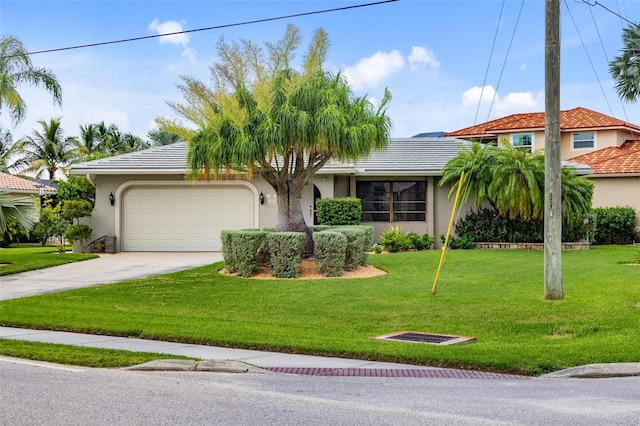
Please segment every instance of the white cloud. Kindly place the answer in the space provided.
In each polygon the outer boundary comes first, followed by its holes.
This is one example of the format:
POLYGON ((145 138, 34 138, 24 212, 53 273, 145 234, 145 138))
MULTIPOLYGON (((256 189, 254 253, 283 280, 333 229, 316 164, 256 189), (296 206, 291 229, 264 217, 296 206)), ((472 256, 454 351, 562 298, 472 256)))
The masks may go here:
POLYGON ((495 107, 497 112, 505 114, 520 113, 535 111, 540 109, 538 103, 531 92, 512 92, 502 99, 498 99, 495 107))
POLYGON ((484 104, 491 103, 496 95, 496 91, 491 85, 482 87, 475 86, 467 90, 463 93, 462 100, 464 106, 477 106, 479 103, 484 104))
POLYGON ((183 31, 182 23, 174 21, 158 22, 160 21, 156 18, 149 24, 148 28, 158 34, 172 34, 157 38, 161 44, 166 44, 166 43, 178 45, 183 47, 182 56, 188 58, 191 62, 195 62, 195 50, 189 47, 190 38, 188 34, 173 34, 183 31))
POLYGON ((388 53, 378 52, 367 58, 362 59, 354 66, 347 67, 343 70, 343 74, 348 80, 350 85, 356 90, 368 87, 374 87, 378 86, 380 82, 390 75, 402 69, 404 65, 404 60, 399 51, 395 50, 388 53))
POLYGON ((440 64, 432 50, 421 46, 413 46, 412 51, 408 58, 411 68, 411 69, 415 69, 420 64, 425 64, 433 69, 438 68, 440 64))

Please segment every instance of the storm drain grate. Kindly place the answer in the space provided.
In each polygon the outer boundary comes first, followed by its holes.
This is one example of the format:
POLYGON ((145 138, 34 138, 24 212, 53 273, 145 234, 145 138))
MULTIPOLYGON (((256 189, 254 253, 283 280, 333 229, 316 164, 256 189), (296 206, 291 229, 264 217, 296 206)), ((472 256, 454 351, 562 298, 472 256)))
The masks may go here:
POLYGON ((430 333, 410 331, 404 331, 402 332, 398 332, 376 337, 373 339, 380 340, 385 340, 415 343, 438 345, 455 345, 473 342, 477 341, 475 337, 471 337, 430 333))

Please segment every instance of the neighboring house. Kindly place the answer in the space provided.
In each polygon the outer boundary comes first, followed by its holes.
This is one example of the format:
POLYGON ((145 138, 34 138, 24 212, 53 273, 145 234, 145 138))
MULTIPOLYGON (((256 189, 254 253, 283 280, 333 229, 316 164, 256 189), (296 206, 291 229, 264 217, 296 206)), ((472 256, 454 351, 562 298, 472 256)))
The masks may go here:
MULTIPOLYGON (((618 147, 628 140, 640 139, 640 126, 629 123, 588 109, 580 107, 560 112, 561 144, 561 159, 565 160, 586 153, 609 147, 618 147)), ((483 143, 506 140, 514 146, 526 148, 533 150, 543 150, 545 146, 545 114, 542 112, 515 114, 455 131, 446 133, 446 136, 478 141, 483 143)))
POLYGON ((618 146, 605 148, 571 158, 570 160, 590 167, 592 174, 585 176, 593 181, 595 185, 593 199, 593 207, 602 207, 629 206, 636 210, 636 229, 640 233, 640 140, 629 140, 618 146))
MULTIPOLYGON (((561 159, 589 166, 593 173, 587 175, 594 183, 593 207, 632 206, 636 211, 636 226, 640 228, 640 126, 623 121, 585 108, 575 108, 560 112, 560 122, 561 134, 560 149, 561 159)), ((535 150, 545 150, 545 113, 531 113, 515 114, 463 129, 447 133, 446 136, 479 141, 485 143, 505 140, 515 146, 535 150)))
MULTIPOLYGON (((253 227, 274 227, 277 219, 276 195, 271 186, 259 176, 247 179, 238 175, 235 179, 206 181, 185 179, 187 144, 183 142, 75 165, 70 168, 70 174, 86 176, 96 185, 96 202, 94 211, 88 222, 94 233, 94 238, 106 235, 115 235, 117 251, 220 251, 220 230, 253 227)), ((363 199, 363 224, 374 225, 377 237, 391 226, 401 226, 405 232, 428 233, 436 237, 436 244, 440 244, 438 235, 446 232, 453 201, 447 199, 448 188, 438 187, 442 168, 469 141, 446 137, 392 139, 386 151, 373 151, 369 157, 354 164, 331 162, 313 176, 302 198, 303 213, 308 224, 314 224, 315 199, 352 196, 363 199)))
MULTIPOLYGON (((42 183, 36 182, 16 176, 11 175, 6 173, 0 172, 0 191, 7 193, 10 198, 24 197, 25 195, 29 195, 33 197, 34 203, 38 208, 39 213, 40 201, 39 197, 45 195, 53 195, 57 193, 56 188, 42 183)), ((37 222, 39 215, 34 218, 37 222)))

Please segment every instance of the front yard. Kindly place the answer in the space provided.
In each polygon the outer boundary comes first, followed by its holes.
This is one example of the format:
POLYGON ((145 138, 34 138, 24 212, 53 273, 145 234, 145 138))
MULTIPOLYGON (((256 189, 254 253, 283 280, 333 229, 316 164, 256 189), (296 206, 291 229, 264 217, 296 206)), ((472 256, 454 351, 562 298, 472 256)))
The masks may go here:
POLYGON ((587 251, 563 252, 563 277, 565 297, 562 301, 546 301, 543 296, 543 251, 488 250, 450 251, 440 276, 437 295, 433 296, 431 290, 441 251, 370 255, 370 264, 387 271, 387 275, 359 279, 267 280, 239 278, 218 274, 221 263, 186 271, 151 278, 0 302, 0 324, 8 326, 43 328, 226 346, 464 368, 535 375, 583 364, 614 362, 638 362, 640 354, 640 266, 634 264, 638 246, 596 246, 587 251), (476 337, 478 342, 459 346, 438 346, 371 340, 377 336, 401 330, 430 332, 476 337))
POLYGON ((99 255, 93 254, 78 254, 66 253, 60 254, 56 247, 23 246, 15 248, 0 248, 0 276, 46 268, 63 264, 94 258, 99 255))

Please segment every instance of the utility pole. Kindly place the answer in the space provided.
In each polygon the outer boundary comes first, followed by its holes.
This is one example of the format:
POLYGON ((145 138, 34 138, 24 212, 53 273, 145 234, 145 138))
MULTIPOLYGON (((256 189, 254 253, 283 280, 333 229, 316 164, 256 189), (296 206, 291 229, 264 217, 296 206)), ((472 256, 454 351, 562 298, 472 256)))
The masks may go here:
POLYGON ((545 0, 545 156, 544 248, 544 291, 545 299, 558 300, 563 298, 562 274, 561 267, 562 232, 561 158, 560 153, 560 11, 560 0, 545 0))

